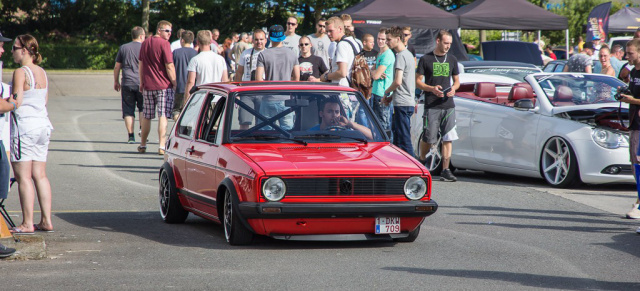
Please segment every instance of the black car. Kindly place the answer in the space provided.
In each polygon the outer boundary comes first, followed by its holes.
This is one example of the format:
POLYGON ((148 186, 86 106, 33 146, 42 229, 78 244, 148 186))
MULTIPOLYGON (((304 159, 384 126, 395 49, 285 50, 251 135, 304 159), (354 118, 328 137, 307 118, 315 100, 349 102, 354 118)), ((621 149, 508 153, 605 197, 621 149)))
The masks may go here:
POLYGON ((544 72, 563 72, 564 67, 566 66, 567 60, 553 60, 555 61, 550 61, 543 69, 544 72))

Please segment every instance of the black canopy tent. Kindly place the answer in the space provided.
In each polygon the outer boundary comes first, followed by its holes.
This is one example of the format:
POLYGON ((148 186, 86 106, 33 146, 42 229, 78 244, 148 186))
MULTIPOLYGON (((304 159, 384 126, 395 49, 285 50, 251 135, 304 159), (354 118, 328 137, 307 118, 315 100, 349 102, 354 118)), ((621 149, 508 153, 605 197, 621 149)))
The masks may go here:
POLYGON ((566 48, 569 52, 568 35, 568 21, 566 17, 554 14, 525 0, 477 0, 454 11, 453 14, 458 15, 460 19, 460 25, 461 29, 482 30, 566 30, 566 48))
POLYGON ((640 8, 625 7, 609 17, 609 21, 608 30, 609 33, 625 33, 629 32, 634 33, 640 26, 640 8))
POLYGON ((365 0, 335 15, 348 14, 352 17, 357 36, 360 37, 366 33, 376 36, 380 28, 384 27, 399 26, 410 26, 412 29, 412 37, 409 42, 415 47, 417 53, 424 54, 433 50, 435 46, 435 37, 440 29, 447 29, 453 34, 453 43, 450 51, 460 60, 468 60, 466 52, 456 31, 458 27, 458 17, 421 0, 365 0))

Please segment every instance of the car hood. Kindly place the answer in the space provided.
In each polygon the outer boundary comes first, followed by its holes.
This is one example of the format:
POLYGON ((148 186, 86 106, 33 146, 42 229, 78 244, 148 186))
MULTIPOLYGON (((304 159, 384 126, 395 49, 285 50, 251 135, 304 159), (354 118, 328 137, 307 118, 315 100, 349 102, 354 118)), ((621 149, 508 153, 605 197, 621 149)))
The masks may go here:
POLYGON ((367 145, 357 144, 311 144, 307 146, 286 144, 237 144, 233 146, 253 161, 268 175, 423 175, 423 169, 412 159, 407 157, 405 153, 388 143, 368 143, 367 145))
POLYGON ((594 126, 609 129, 623 131, 627 131, 625 125, 628 126, 628 110, 627 106, 619 107, 618 108, 617 103, 609 103, 608 106, 598 106, 594 105, 582 106, 571 106, 566 108, 562 107, 558 108, 563 110, 554 110, 554 115, 561 118, 569 119, 594 126), (624 124, 620 121, 623 120, 624 124))

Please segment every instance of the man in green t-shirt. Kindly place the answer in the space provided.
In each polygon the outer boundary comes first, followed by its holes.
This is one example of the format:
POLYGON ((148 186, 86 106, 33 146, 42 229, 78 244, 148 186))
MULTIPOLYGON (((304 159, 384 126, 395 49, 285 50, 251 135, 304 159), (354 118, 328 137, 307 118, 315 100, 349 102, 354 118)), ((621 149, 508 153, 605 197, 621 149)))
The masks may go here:
POLYGON ((391 84, 394 76, 393 67, 395 60, 395 54, 387 47, 386 29, 382 28, 377 35, 377 43, 380 51, 376 59, 375 66, 372 72, 373 85, 372 90, 371 106, 374 112, 380 121, 384 130, 391 130, 391 104, 385 105, 381 103, 385 91, 391 84))

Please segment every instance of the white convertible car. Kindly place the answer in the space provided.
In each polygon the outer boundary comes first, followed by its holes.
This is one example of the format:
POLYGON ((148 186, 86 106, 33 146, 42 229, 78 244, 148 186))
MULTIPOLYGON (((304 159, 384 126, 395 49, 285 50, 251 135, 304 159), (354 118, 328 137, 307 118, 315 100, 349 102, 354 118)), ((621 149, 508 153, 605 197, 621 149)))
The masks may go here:
MULTIPOLYGON (((504 79, 487 82, 487 80, 470 82, 468 77, 463 82, 455 97, 457 131, 460 139, 454 142, 451 161, 452 169, 469 169, 533 177, 542 177, 553 187, 570 187, 581 182, 593 184, 610 183, 635 183, 630 164, 628 136, 628 106, 613 99, 617 88, 626 85, 615 78, 603 75, 568 73, 538 73, 529 75, 525 78, 526 82, 508 82, 504 79)), ((420 105, 417 113, 412 118, 412 140, 417 156, 422 132, 424 106, 420 105)), ((436 175, 441 169, 440 145, 428 152, 426 166, 436 175)))

